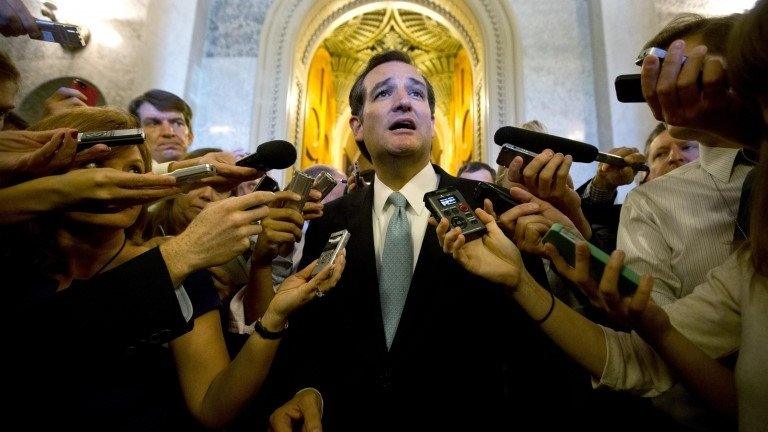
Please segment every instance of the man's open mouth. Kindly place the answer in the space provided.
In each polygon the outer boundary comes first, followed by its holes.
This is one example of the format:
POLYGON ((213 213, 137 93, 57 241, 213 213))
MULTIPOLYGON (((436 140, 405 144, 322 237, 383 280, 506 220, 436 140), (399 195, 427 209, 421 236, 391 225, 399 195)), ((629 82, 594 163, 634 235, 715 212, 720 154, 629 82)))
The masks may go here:
POLYGON ((415 130, 416 126, 414 121, 409 119, 402 119, 404 120, 399 120, 390 125, 389 130, 392 131, 405 129, 410 130, 415 130))

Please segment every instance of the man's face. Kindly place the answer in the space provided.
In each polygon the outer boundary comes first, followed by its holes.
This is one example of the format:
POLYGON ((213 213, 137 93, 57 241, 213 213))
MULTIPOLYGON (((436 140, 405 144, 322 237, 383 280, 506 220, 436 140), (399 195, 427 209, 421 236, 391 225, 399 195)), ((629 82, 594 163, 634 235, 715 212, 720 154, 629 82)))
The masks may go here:
POLYGON ((494 183, 495 180, 490 172, 484 169, 481 169, 473 172, 469 172, 465 171, 458 177, 468 179, 481 181, 489 183, 494 183))
POLYGON ((3 128, 6 114, 15 108, 15 100, 18 90, 18 85, 12 81, 0 82, 0 131, 3 128))
POLYGON ((667 130, 660 134, 650 143, 647 161, 650 170, 646 182, 659 177, 677 168, 699 158, 699 152, 698 143, 694 141, 687 141, 673 138, 667 130))
POLYGON ((353 116, 349 121, 356 141, 364 141, 374 162, 386 157, 403 157, 429 160, 431 142, 434 136, 434 120, 428 103, 426 82, 419 71, 414 67, 405 63, 393 61, 379 65, 368 73, 362 82, 366 90, 364 107, 361 117, 353 116))
POLYGON ((161 163, 180 160, 187 152, 187 148, 193 139, 193 135, 188 126, 182 113, 175 111, 161 111, 145 101, 137 110, 143 128, 145 132, 147 142, 154 160, 161 163))

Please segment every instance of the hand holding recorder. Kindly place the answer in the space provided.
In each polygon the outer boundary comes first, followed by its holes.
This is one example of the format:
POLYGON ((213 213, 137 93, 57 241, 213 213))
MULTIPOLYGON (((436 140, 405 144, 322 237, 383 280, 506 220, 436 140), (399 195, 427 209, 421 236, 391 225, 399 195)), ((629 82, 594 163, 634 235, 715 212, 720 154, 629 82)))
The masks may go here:
POLYGON ((519 251, 512 242, 500 229, 491 215, 481 209, 475 209, 474 214, 483 226, 484 235, 472 241, 467 241, 460 227, 452 227, 447 218, 443 217, 436 226, 438 240, 444 252, 450 254, 468 271, 496 283, 502 284, 509 288, 510 293, 515 291, 519 283, 525 278, 530 278, 525 268, 519 251))
POLYGON ((271 262, 279 253, 283 256, 288 256, 295 243, 301 240, 304 221, 301 212, 289 207, 284 207, 285 203, 291 201, 298 202, 302 198, 297 194, 288 190, 277 192, 269 206, 269 214, 260 222, 263 230, 258 237, 251 259, 253 266, 271 266, 271 262))
POLYGON ((34 18, 21 0, 0 0, 0 34, 7 37, 13 37, 28 34, 30 38, 37 39, 41 38, 42 34, 34 18))
POLYGON ((719 56, 707 56, 707 47, 702 45, 687 50, 684 40, 677 40, 668 48, 663 63, 657 56, 649 55, 643 58, 641 76, 642 93, 655 118, 670 125, 707 131, 727 140, 743 143, 752 144, 759 142, 761 135, 758 125, 762 125, 759 110, 746 104, 730 89, 723 59, 719 56))
MULTIPOLYGON (((636 171, 629 166, 622 168, 607 164, 599 163, 597 169, 595 176, 592 180, 592 187, 608 192, 615 192, 619 186, 630 184, 635 177, 636 171)), ((630 164, 642 163, 646 160, 645 156, 636 148, 624 147, 619 147, 610 150, 609 153, 623 158, 630 164)))
POLYGON ((208 204, 182 233, 160 246, 164 258, 176 285, 192 271, 222 265, 244 252, 250 245, 250 237, 261 233, 262 227, 257 223, 268 215, 269 211, 266 205, 274 199, 274 194, 270 192, 255 192, 244 196, 228 198, 208 204))
POLYGON ((288 318, 295 310, 316 298, 324 296, 332 288, 336 285, 342 274, 346 263, 344 249, 334 256, 334 260, 321 268, 316 273, 315 270, 319 264, 317 260, 301 270, 285 279, 277 288, 276 292, 264 315, 270 315, 280 322, 287 322, 288 318))
MULTIPOLYGON (((517 247, 522 250, 542 257, 546 256, 543 246, 540 241, 553 224, 559 223, 576 231, 576 227, 573 221, 550 203, 540 199, 522 188, 513 187, 510 191, 510 195, 521 204, 499 215, 497 223, 508 236, 513 239, 517 247)), ((586 227, 587 239, 592 233, 587 222, 586 227)))
POLYGON ((0 202, 4 203, 0 218, 0 223, 11 223, 23 221, 47 212, 60 211, 81 211, 93 213, 110 213, 134 206, 146 204, 179 193, 180 189, 175 186, 175 181, 171 178, 150 174, 139 174, 125 172, 109 168, 95 168, 93 169, 76 169, 60 175, 46 176, 27 181, 16 185, 0 189, 0 202))
POLYGON ((109 152, 109 147, 103 144, 99 144, 83 150, 78 149, 77 131, 70 129, 57 129, 46 131, 0 131, 0 176, 5 184, 12 183, 42 176, 54 174, 60 170, 67 169, 77 164, 83 164, 104 156, 109 152))
POLYGON ((169 166, 169 173, 173 173, 177 170, 203 165, 207 165, 212 166, 215 170, 215 175, 209 176, 200 180, 200 184, 206 186, 210 186, 220 191, 224 191, 234 189, 239 183, 261 177, 265 173, 256 169, 248 167, 235 165, 235 156, 227 152, 212 152, 199 157, 183 160, 171 162, 169 166))
MULTIPOLYGON (((624 253, 618 249, 609 256, 591 244, 571 238, 567 233, 559 234, 549 236, 545 247, 559 273, 576 284, 589 299, 592 304, 602 310, 613 322, 636 329, 648 342, 667 333, 671 328, 668 316, 650 297, 653 286, 653 278, 648 275, 640 277, 623 265, 624 253)), ((560 231, 556 226, 554 232, 560 231)))

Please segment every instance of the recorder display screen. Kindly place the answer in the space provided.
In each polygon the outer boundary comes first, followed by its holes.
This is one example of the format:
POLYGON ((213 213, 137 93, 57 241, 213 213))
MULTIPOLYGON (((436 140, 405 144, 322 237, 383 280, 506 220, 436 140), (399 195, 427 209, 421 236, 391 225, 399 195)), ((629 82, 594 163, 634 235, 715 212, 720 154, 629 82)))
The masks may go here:
POLYGON ((447 196, 439 198, 440 203, 445 207, 450 206, 457 204, 458 201, 456 197, 452 195, 448 196, 447 196))

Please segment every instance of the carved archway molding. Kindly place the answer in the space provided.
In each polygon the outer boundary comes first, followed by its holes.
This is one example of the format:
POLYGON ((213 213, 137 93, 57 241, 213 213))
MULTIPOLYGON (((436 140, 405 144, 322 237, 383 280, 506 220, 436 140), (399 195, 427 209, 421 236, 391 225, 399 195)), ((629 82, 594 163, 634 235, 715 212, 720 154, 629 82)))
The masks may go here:
POLYGON ((486 162, 495 158, 497 151, 492 139, 493 133, 500 126, 514 124, 523 117, 522 71, 519 44, 516 34, 514 20, 507 0, 404 0, 400 1, 340 0, 319 2, 304 0, 275 0, 267 14, 260 39, 259 62, 255 83, 254 114, 251 145, 254 149, 259 143, 274 139, 287 139, 293 142, 300 142, 302 124, 300 114, 305 96, 307 72, 312 55, 324 38, 340 24, 359 14, 380 8, 395 7, 425 14, 445 25, 467 49, 473 68, 476 117, 478 126, 475 139, 476 153, 486 162))

